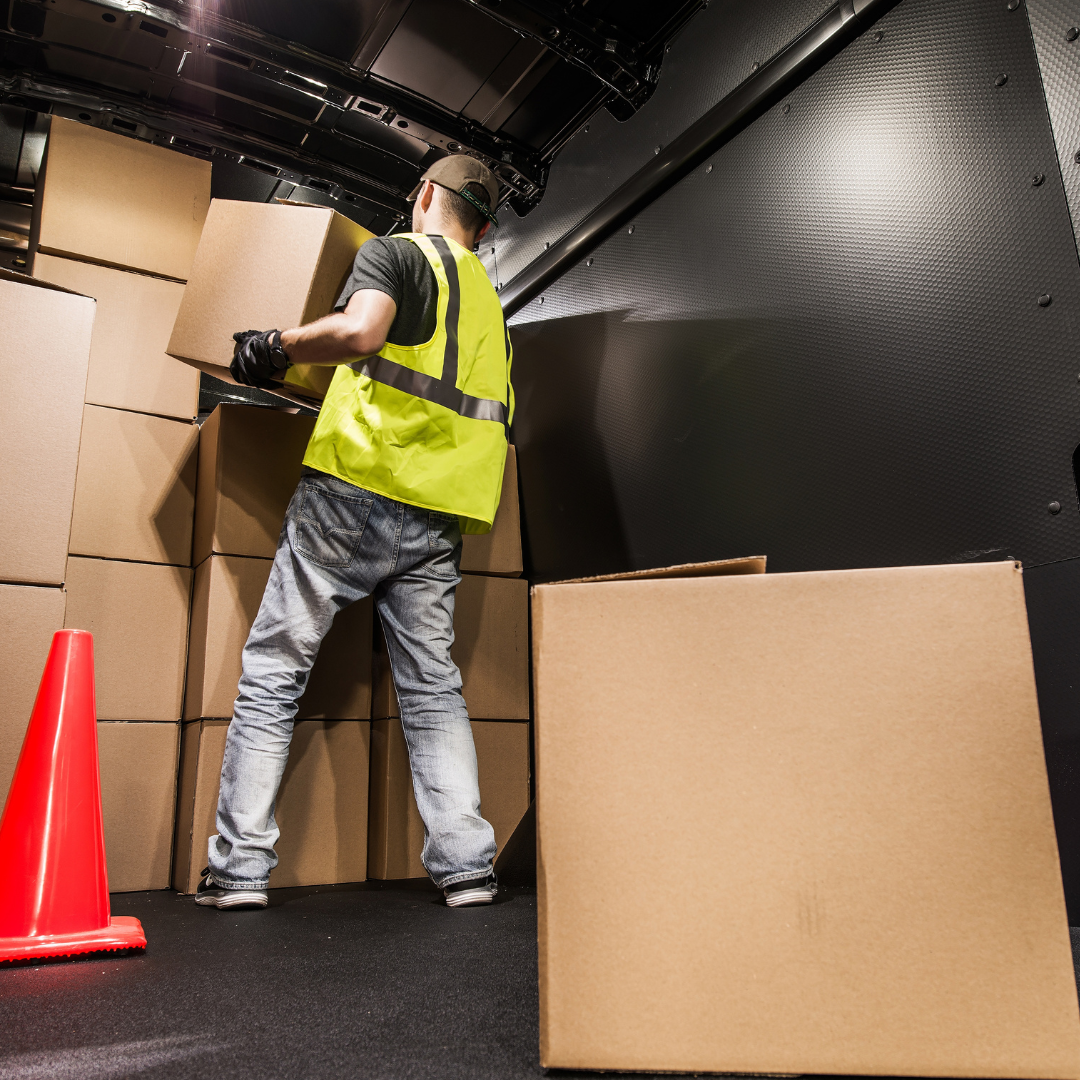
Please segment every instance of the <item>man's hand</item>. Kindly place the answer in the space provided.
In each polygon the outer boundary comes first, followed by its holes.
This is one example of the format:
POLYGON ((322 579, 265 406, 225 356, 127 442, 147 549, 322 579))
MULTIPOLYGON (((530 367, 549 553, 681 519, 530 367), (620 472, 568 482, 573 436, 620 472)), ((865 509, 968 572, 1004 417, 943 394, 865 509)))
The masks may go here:
POLYGON ((238 384, 271 390, 280 388, 286 371, 290 364, 290 359, 281 345, 281 334, 278 330, 266 331, 247 331, 234 333, 233 338, 236 343, 233 360, 230 365, 230 374, 238 384))

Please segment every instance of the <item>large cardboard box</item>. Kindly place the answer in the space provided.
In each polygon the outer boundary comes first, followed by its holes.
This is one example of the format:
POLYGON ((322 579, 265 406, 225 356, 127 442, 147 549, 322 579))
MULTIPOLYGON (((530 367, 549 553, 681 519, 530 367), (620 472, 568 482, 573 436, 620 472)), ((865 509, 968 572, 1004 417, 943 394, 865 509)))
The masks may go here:
MULTIPOLYGON (((233 332, 247 330, 291 329, 330 313, 349 274, 358 248, 374 235, 333 210, 323 207, 214 200, 212 204, 168 347, 169 354, 224 381, 232 381, 228 368, 234 352, 233 332)), ((334 367, 298 365, 289 369, 281 395, 302 402, 321 401, 333 376, 334 367)))
MULTIPOLYGON (((368 858, 368 876, 376 880, 427 877, 420 858, 426 833, 416 804, 406 742, 400 719, 385 719, 372 722, 368 858)), ((476 749, 482 814, 492 826, 500 853, 530 804, 530 730, 528 722, 473 721, 471 725, 476 749)))
POLYGON ((54 633, 64 627, 66 595, 62 589, 0 584, 0 809, 5 801, 31 713, 54 633))
POLYGON ((513 445, 509 444, 499 506, 490 533, 463 536, 461 570, 466 573, 513 576, 519 576, 523 570, 520 524, 520 512, 516 452, 513 445))
POLYGON ((314 425, 314 417, 247 405, 220 404, 201 427, 195 518, 194 558, 196 566, 213 553, 273 558, 287 507, 301 475, 303 457, 314 425))
MULTIPOLYGON (((295 724, 290 753, 275 806, 275 818, 281 834, 276 849, 280 862, 271 874, 271 887, 301 886, 365 880, 367 864, 367 829, 370 723, 353 721, 307 721, 295 724)), ((215 821, 221 773, 229 720, 202 720, 183 724, 176 839, 173 868, 173 887, 183 893, 194 893, 207 860, 209 837, 217 832, 215 821)))
POLYGON ((91 405, 85 407, 69 547, 71 554, 190 566, 194 513, 199 429, 194 423, 91 405))
POLYGON ((173 723, 99 722, 97 726, 102 803, 109 888, 111 892, 127 892, 169 888, 175 817, 180 726, 178 721, 173 723))
POLYGON ((177 721, 181 715, 186 664, 188 620, 192 573, 189 568, 71 556, 68 565, 65 627, 90 631, 94 636, 97 713, 99 720, 121 720, 135 718, 150 721, 177 721))
POLYGON ((86 403, 189 420, 194 419, 198 410, 199 372, 167 355, 165 351, 184 288, 179 282, 39 253, 34 260, 34 276, 97 299, 97 308, 85 394, 86 403))
MULTIPOLYGON (((231 717, 242 669, 242 651, 259 608, 273 560, 214 555, 196 567, 192 607, 190 656, 184 719, 231 717)), ((323 643, 299 703, 298 719, 369 719, 371 706, 372 602, 367 598, 339 612, 323 643)))
POLYGON ((1080 1017, 1046 776, 1020 569, 1010 563, 795 574, 541 585, 534 594, 541 1056, 544 1067, 611 1070, 1065 1078, 1080 1077, 1080 1017))
MULTIPOLYGON (((525 720, 530 718, 528 649, 529 627, 529 586, 522 579, 465 574, 456 591, 454 627, 455 640, 450 653, 461 673, 465 699, 471 719, 502 719, 525 720)), ((376 636, 372 714, 375 719, 401 716, 381 628, 376 636)))
POLYGON ((188 277, 210 201, 211 163, 164 148, 53 116, 42 174, 39 251, 181 280, 188 277))
POLYGON ((87 371, 96 302, 13 272, 0 271, 0 377, 5 391, 0 407, 0 506, 0 581, 59 585, 64 581, 87 371))

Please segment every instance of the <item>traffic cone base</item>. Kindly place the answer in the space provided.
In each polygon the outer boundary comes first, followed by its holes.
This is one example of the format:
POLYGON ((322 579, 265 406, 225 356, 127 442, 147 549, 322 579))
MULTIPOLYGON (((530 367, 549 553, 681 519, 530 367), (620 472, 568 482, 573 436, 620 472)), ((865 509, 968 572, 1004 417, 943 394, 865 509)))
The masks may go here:
POLYGON ((112 917, 108 926, 100 929, 64 934, 47 934, 17 938, 0 938, 0 962, 84 954, 102 951, 112 951, 146 947, 146 938, 138 919, 131 917, 112 917))
POLYGON ((0 887, 0 962, 146 947, 146 939, 138 919, 127 917, 111 918, 100 790, 93 669, 93 642, 90 633, 71 629, 56 632, 0 821, 0 861, 3 877, 0 887))

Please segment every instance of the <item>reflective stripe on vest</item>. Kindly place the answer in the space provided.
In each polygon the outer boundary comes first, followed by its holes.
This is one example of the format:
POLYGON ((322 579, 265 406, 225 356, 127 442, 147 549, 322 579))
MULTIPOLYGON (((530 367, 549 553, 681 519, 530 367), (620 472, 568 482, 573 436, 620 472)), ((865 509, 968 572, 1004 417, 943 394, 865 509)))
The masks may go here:
MULTIPOLYGON (((509 412, 507 403, 492 399, 478 398, 465 394, 456 387, 458 372, 458 328, 461 294, 457 264, 443 236, 428 237, 438 253, 446 277, 448 294, 445 318, 445 340, 442 374, 437 378, 397 363, 381 355, 375 355, 348 365, 355 371, 375 381, 444 407, 466 417, 500 423, 508 433, 509 412)), ((508 330, 505 326, 508 361, 510 353, 508 330)))

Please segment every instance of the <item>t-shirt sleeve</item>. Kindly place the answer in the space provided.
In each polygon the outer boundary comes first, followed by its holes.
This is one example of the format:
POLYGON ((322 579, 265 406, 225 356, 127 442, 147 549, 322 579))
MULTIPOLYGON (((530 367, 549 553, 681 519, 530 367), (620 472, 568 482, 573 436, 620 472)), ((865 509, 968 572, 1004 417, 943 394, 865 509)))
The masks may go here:
POLYGON ((405 270, 401 253, 397 250, 401 241, 380 237, 369 240, 358 250, 350 276, 337 301, 334 310, 338 312, 344 309, 355 292, 367 289, 372 289, 383 292, 392 298, 400 310, 405 282, 405 270))

